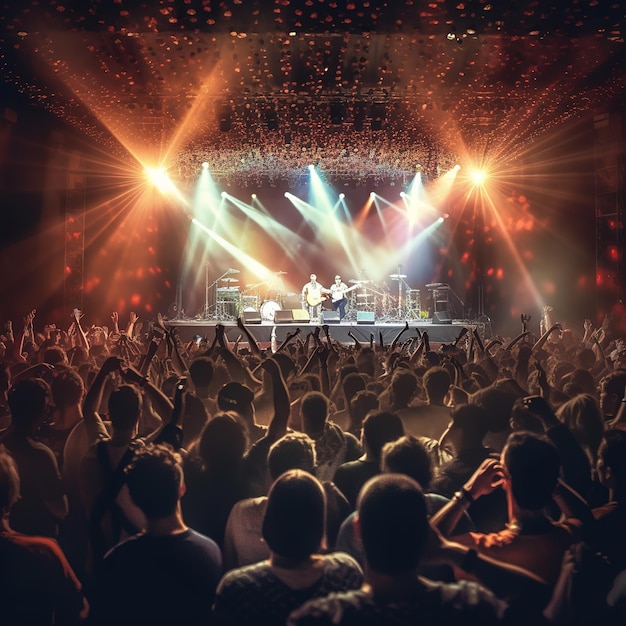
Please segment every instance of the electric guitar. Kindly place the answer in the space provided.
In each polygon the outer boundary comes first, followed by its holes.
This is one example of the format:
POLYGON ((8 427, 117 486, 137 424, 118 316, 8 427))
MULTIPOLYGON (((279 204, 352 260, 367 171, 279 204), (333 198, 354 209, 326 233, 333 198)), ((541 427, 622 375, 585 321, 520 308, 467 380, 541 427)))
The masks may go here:
POLYGON ((358 288, 370 282, 371 281, 365 281, 359 284, 356 284, 343 290, 331 291, 331 297, 333 303, 337 302, 345 297, 345 295, 353 290, 358 288))

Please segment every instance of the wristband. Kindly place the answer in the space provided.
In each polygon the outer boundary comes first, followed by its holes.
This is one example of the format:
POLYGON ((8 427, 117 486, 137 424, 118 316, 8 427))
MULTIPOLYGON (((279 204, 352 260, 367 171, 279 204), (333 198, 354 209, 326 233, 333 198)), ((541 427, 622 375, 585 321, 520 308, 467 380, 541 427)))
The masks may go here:
POLYGON ((454 498, 458 500, 464 500, 469 506, 474 502, 474 498, 468 490, 463 487, 462 486, 460 490, 454 493, 454 498))

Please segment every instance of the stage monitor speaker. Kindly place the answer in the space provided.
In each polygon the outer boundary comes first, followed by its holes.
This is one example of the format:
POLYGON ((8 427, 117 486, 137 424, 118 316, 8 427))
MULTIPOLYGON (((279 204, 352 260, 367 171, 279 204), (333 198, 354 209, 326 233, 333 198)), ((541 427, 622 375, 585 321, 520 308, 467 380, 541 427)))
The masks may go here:
POLYGON ((357 311, 357 324, 375 324, 375 312, 371 311, 357 311))
POLYGON ((292 310, 277 310, 274 314, 274 323, 279 324, 290 323, 294 321, 292 310))
POLYGON ((339 311, 332 311, 326 310, 322 312, 322 319, 323 323, 328 324, 337 324, 340 322, 339 311))
POLYGON ((300 322, 310 322, 310 316, 308 311, 301 308, 296 308, 291 310, 293 321, 300 322))
POLYGON ((452 324, 452 320, 449 311, 441 311, 433 313, 433 322, 440 324, 452 324))
POLYGON ((260 312, 256 311, 243 311, 243 318, 245 324, 261 324, 261 319, 260 312))

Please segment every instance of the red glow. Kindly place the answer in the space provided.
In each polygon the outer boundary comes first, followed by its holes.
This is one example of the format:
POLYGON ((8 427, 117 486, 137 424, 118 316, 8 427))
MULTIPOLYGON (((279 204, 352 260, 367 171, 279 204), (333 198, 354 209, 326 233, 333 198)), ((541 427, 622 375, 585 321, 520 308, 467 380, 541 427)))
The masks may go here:
POLYGON ((141 302, 141 295, 137 294, 133 294, 130 299, 131 305, 136 306, 140 304, 141 302))

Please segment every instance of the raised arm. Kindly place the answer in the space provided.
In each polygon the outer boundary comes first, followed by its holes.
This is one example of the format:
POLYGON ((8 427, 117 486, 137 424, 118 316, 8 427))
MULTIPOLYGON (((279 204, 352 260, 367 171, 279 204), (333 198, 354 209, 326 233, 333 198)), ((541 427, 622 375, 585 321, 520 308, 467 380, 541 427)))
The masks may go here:
POLYGON ((394 338, 390 347, 391 351, 395 350, 396 347, 402 335, 409 330, 409 324, 407 320, 404 327, 397 333, 397 334, 394 338))
POLYGON ((85 332, 80 323, 81 318, 83 317, 83 313, 79 309, 75 308, 72 313, 72 318, 73 320, 77 338, 78 338, 78 345, 82 347, 88 354, 90 347, 89 341, 85 332))
POLYGON ((256 339, 245 324, 242 317, 237 317, 237 324, 238 328, 242 330, 246 337, 247 338, 251 353, 255 355, 260 356, 261 352, 256 339))
POLYGON ((560 333, 562 330, 562 326, 557 322, 550 327, 539 339, 534 345, 532 349, 533 352, 540 350, 545 344, 548 339, 552 333, 558 330, 560 333))
POLYGON ((290 414, 290 403, 288 389, 278 364, 273 358, 263 360, 262 367, 271 378, 271 382, 274 412, 268 427, 268 431, 267 435, 273 442, 282 437, 287 431, 287 426, 290 414))
POLYGON ((477 579, 500 598, 507 601, 521 600, 526 598, 532 602, 533 606, 540 607, 549 599, 550 587, 541 579, 533 573, 523 568, 493 559, 463 545, 446 540, 431 524, 432 531, 427 551, 427 560, 434 563, 444 563, 477 579))
POLYGON ((161 428, 153 433, 148 439, 158 443, 167 443, 172 446, 175 450, 179 450, 182 446, 183 436, 183 429, 178 425, 183 414, 185 403, 185 392, 187 385, 187 377, 182 377, 176 382, 173 405, 169 420, 163 424, 161 428))
POLYGON ((128 383, 134 384, 142 388, 148 399, 152 410, 152 416, 159 425, 153 431, 161 428, 163 424, 168 422, 171 417, 173 406, 171 401, 162 391, 162 390, 145 376, 137 369, 130 365, 121 369, 124 380, 128 383))
POLYGON ((108 439, 109 435, 103 421, 98 412, 102 399, 103 392, 106 381, 110 374, 116 371, 121 371, 122 360, 117 357, 113 356, 106 359, 97 373, 85 396, 83 403, 83 417, 87 434, 89 445, 92 445, 101 439, 108 439))

